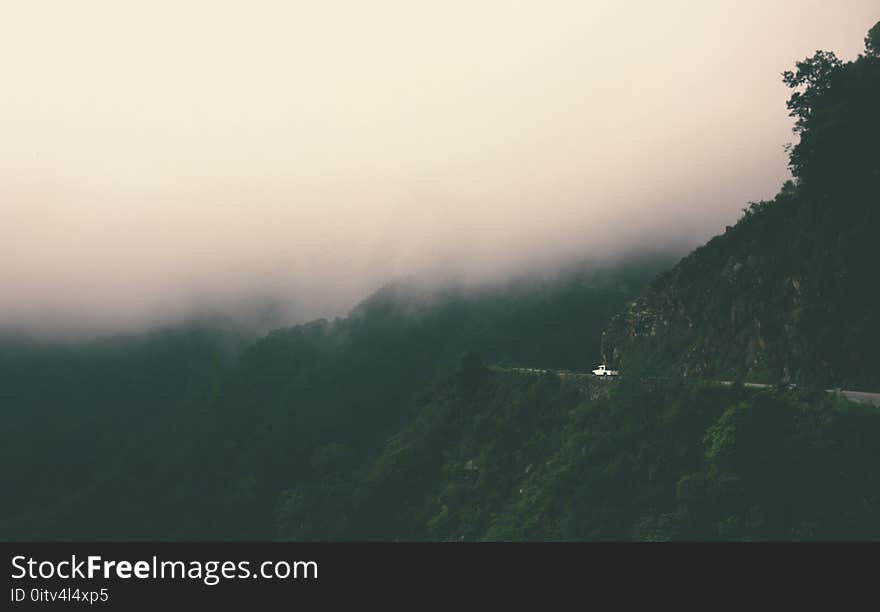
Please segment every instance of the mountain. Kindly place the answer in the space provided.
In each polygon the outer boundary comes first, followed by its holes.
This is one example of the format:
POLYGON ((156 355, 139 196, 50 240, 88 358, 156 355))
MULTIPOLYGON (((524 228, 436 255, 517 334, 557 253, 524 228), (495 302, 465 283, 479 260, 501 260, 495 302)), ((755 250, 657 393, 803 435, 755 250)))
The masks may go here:
POLYGON ((870 53, 844 64, 830 53, 820 52, 799 64, 797 73, 786 73, 786 81, 796 89, 788 106, 798 119, 799 143, 790 149, 794 180, 785 184, 774 200, 751 204, 737 224, 699 248, 654 281, 644 293, 615 318, 603 336, 603 355, 611 364, 629 370, 706 379, 737 379, 773 383, 780 381, 812 386, 880 390, 880 269, 880 88, 880 58, 870 53))
POLYGON ((417 398, 415 415, 388 439, 374 460, 353 470, 341 469, 323 453, 313 457, 314 477, 282 492, 275 512, 277 535, 283 539, 527 540, 880 540, 880 412, 876 407, 852 404, 822 390, 827 386, 880 390, 878 231, 880 160, 880 24, 870 31, 865 54, 849 64, 821 51, 783 76, 794 90, 789 105, 800 141, 789 149, 793 177, 773 200, 749 205, 740 221, 659 276, 615 316, 602 334, 602 355, 623 373, 619 382, 505 370, 469 356, 417 398), (720 385, 719 380, 798 383, 762 389, 720 385))
POLYGON ((0 540, 159 540, 880 540, 880 409, 850 402, 823 389, 832 386, 880 391, 877 248, 880 166, 880 23, 869 34, 864 55, 848 64, 820 51, 784 74, 799 141, 789 149, 793 177, 773 200, 750 205, 739 222, 680 261, 650 255, 601 270, 586 268, 474 290, 399 282, 386 286, 342 317, 283 328, 255 338, 212 324, 196 324, 91 342, 53 345, 20 338, 0 338, 0 489, 0 540), (586 370, 600 353, 623 373, 617 381, 553 370, 586 370), (797 382, 755 389, 740 382, 797 382))
POLYGON ((129 336, 63 344, 9 337, 0 340, 0 415, 3 419, 0 484, 11 495, 0 510, 0 539, 269 539, 276 535, 272 516, 281 491, 316 477, 312 459, 335 451, 349 470, 370 462, 386 438, 407 423, 434 378, 454 369, 462 352, 471 351, 500 364, 584 369, 597 359, 601 327, 660 270, 671 265, 673 256, 650 254, 603 269, 575 268, 552 276, 523 278, 497 286, 470 289, 426 287, 409 281, 390 284, 354 308, 347 317, 278 329, 257 339, 213 323, 173 327, 129 336))

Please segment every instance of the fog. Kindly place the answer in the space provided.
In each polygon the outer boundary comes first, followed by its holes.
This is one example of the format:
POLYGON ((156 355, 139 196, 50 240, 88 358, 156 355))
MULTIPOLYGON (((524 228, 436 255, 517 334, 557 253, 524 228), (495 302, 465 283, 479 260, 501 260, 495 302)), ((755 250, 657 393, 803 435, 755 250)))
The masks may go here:
POLYGON ((638 250, 691 248, 734 222, 748 202, 772 196, 788 175, 783 145, 793 139, 780 73, 817 49, 831 49, 847 60, 859 53, 866 30, 880 18, 877 0, 604 1, 522 0, 223 1, 217 0, 6 0, 0 7, 0 327, 46 333, 115 331, 175 321, 201 311, 240 313, 273 299, 290 321, 343 313, 377 286, 399 276, 477 284, 583 260, 600 265, 638 250))

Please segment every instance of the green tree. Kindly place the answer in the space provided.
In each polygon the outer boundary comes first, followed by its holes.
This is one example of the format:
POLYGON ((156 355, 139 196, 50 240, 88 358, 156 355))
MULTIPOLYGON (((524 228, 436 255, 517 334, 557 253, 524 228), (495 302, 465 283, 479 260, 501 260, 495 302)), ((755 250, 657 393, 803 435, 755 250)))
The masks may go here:
POLYGON ((867 55, 873 57, 880 57, 880 20, 868 31, 865 41, 865 50, 867 55))
POLYGON ((795 133, 802 133, 806 128, 807 122, 815 106, 817 100, 830 88, 832 77, 842 64, 833 52, 817 50, 813 56, 796 63, 795 71, 790 70, 783 72, 783 82, 794 90, 787 103, 790 116, 797 118, 795 133))

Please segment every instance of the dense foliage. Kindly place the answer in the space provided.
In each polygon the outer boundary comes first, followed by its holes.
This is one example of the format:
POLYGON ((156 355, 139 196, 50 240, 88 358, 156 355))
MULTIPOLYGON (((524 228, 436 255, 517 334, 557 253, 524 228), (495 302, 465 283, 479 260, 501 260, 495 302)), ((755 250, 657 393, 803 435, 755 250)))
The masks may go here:
POLYGON ((710 384, 694 385, 623 386, 610 397, 595 388, 614 384, 603 381, 562 382, 556 377, 486 370, 474 385, 463 369, 437 388, 408 425, 389 439, 374 462, 351 471, 333 470, 281 495, 275 516, 279 536, 286 539, 455 540, 827 540, 880 538, 876 517, 880 511, 880 415, 875 408, 854 405, 823 393, 748 389, 710 384))
POLYGON ((9 338, 0 343, 0 412, 4 421, 0 481, 8 501, 0 507, 0 538, 233 538, 266 539, 274 536, 273 513, 280 493, 319 475, 365 463, 397 429, 407 422, 431 379, 456 365, 460 353, 471 349, 498 363, 583 369, 596 358, 602 325, 670 258, 653 256, 599 271, 573 270, 552 278, 533 278, 483 290, 421 289, 410 284, 390 285, 357 307, 348 317, 277 330, 254 342, 216 326, 193 326, 150 333, 144 336, 58 345, 9 338))
POLYGON ((738 223, 681 261, 673 270, 657 279, 648 290, 615 319, 605 338, 605 355, 613 362, 632 367, 705 378, 738 378, 769 382, 784 380, 817 386, 880 389, 880 277, 878 273, 880 209, 880 59, 871 51, 846 64, 828 52, 818 52, 784 75, 785 82, 795 89, 789 102, 800 141, 789 150, 794 180, 787 183, 773 200, 752 204, 738 223))

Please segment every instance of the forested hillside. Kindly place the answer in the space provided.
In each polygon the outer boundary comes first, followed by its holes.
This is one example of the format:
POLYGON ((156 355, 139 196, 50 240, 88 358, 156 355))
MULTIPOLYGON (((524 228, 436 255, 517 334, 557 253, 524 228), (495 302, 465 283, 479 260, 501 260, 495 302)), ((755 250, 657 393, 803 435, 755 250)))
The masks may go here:
POLYGON ((0 414, 4 421, 0 486, 11 493, 0 511, 0 538, 271 539, 274 535, 273 514, 280 492, 314 478, 322 461, 349 469, 368 463, 388 437, 409 421, 431 380, 456 366, 462 351, 473 350, 495 363, 584 369, 598 357, 600 332, 606 321, 658 271, 674 261, 667 255, 652 255, 600 270, 581 268, 550 277, 522 279, 504 285, 479 289, 432 289, 408 283, 391 284, 357 306, 347 317, 276 330, 257 340, 215 324, 202 324, 101 341, 60 344, 6 338, 0 345, 0 414))
POLYGON ((846 64, 829 52, 818 52, 782 77, 793 90, 789 105, 799 141, 789 149, 793 177, 773 200, 749 205, 740 221, 674 265, 667 256, 647 256, 604 269, 587 268, 475 290, 392 283, 342 317, 279 329, 257 339, 221 326, 202 324, 84 343, 55 344, 10 337, 0 341, 0 488, 0 539, 372 540, 739 540, 880 539, 880 409, 848 402, 822 390, 831 386, 880 391, 880 288, 878 234, 880 227, 880 23, 869 32, 864 55, 846 64), (523 371, 517 366, 586 370, 602 354, 623 373, 614 381, 523 371), (718 384, 718 380, 783 383, 764 389, 718 384))
POLYGON ((845 64, 829 52, 818 52, 784 75, 785 82, 794 89, 788 105, 795 119, 799 141, 789 149, 793 177, 773 200, 751 204, 739 222, 682 260, 674 269, 655 280, 647 291, 616 318, 604 338, 605 357, 617 366, 705 378, 739 378, 759 382, 791 381, 796 384, 871 390, 880 389, 880 239, 880 60, 875 39, 880 37, 880 28, 875 27, 867 39, 865 55, 845 64))
POLYGON ((839 540, 880 538, 876 517, 880 509, 880 416, 874 407, 849 404, 823 392, 761 391, 704 384, 620 385, 609 398, 595 391, 609 382, 565 383, 554 376, 499 372, 465 361, 459 371, 434 388, 410 423, 390 438, 374 462, 351 471, 331 460, 334 449, 314 455, 315 477, 281 494, 275 514, 278 538, 300 540, 649 540, 839 540))
POLYGON ((880 414, 876 407, 850 404, 818 388, 831 385, 880 389, 877 250, 880 166, 880 23, 869 33, 864 56, 844 64, 831 53, 819 51, 783 78, 794 90, 789 105, 800 141, 789 149, 793 176, 774 200, 750 205, 739 223, 686 257, 619 313, 603 335, 603 354, 623 371, 620 383, 505 371, 467 356, 456 371, 430 387, 413 419, 389 439, 373 463, 345 470, 332 448, 313 456, 314 478, 282 493, 274 516, 278 536, 285 539, 574 540, 852 540, 880 538, 875 518, 880 512, 880 414), (717 384, 718 379, 800 383, 763 390, 717 384))

